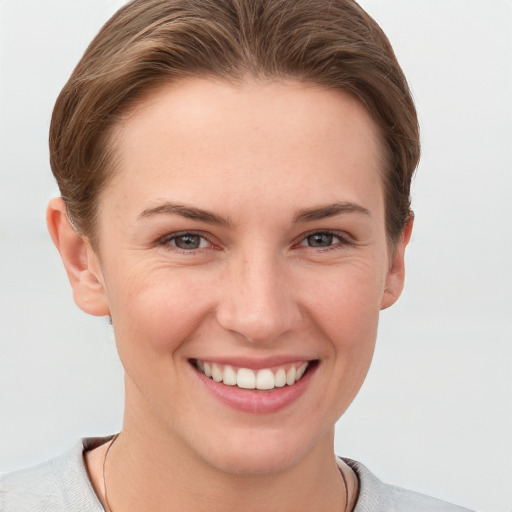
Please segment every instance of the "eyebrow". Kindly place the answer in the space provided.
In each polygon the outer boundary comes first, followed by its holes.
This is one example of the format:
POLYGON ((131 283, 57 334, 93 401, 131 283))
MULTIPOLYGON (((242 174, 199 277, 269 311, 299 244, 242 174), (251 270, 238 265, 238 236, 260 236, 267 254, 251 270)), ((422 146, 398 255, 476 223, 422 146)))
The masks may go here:
MULTIPOLYGON (((142 219, 162 214, 175 215, 212 224, 228 227, 232 226, 232 222, 228 219, 212 212, 199 208, 185 205, 180 203, 166 202, 162 204, 145 210, 139 214, 138 218, 142 219)), ((369 210, 360 205, 350 202, 340 202, 312 208, 300 210, 293 216, 293 223, 304 223, 336 216, 341 214, 352 213, 367 216, 371 216, 369 210)))
POLYGON ((340 202, 298 211, 293 218, 293 223, 304 223, 336 216, 341 214, 352 213, 371 217, 370 211, 362 206, 352 202, 340 202))
POLYGON ((140 213, 138 217, 140 219, 147 218, 156 215, 163 214, 178 215, 185 218, 196 220, 204 222, 228 227, 232 225, 232 223, 229 219, 203 209, 172 202, 166 202, 155 207, 149 208, 140 213))

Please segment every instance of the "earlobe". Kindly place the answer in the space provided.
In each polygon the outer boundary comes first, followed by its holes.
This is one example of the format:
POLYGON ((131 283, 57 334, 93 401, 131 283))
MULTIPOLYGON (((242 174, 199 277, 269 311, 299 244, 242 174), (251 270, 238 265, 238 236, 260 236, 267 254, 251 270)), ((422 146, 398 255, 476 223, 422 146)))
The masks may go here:
POLYGON ((381 303, 381 310, 389 307, 395 303, 400 296, 403 289, 405 278, 405 250, 410 240, 413 226, 413 218, 410 220, 404 229, 397 243, 392 256, 386 278, 385 287, 381 303))
POLYGON ((52 239, 61 256, 66 271, 72 288, 75 303, 85 312, 97 316, 106 316, 110 314, 109 307, 97 254, 93 250, 87 237, 78 234, 68 219, 65 205, 62 198, 56 198, 50 201, 47 210, 47 225, 52 239))

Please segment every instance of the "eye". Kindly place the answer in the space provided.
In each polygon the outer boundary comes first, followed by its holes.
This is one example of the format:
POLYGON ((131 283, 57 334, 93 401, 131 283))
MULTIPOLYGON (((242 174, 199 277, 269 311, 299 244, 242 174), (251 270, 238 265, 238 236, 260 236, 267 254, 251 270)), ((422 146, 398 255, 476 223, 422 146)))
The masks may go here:
POLYGON ((161 239, 160 242, 161 245, 168 245, 176 247, 184 251, 192 251, 207 248, 211 245, 206 238, 196 233, 190 233, 175 233, 167 236, 161 239))
POLYGON ((320 248, 328 248, 339 244, 344 245, 348 244, 348 241, 338 234, 331 232, 325 231, 320 232, 315 232, 308 235, 300 242, 299 246, 303 247, 320 248))

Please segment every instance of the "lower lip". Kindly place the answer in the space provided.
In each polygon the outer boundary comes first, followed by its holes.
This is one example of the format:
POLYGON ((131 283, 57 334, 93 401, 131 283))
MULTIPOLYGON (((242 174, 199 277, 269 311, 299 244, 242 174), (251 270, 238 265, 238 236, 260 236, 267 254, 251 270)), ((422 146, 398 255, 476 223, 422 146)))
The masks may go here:
POLYGON ((194 367, 192 368, 200 381, 218 400, 234 409, 244 412, 258 414, 265 414, 274 413, 289 406, 298 400, 306 390, 309 383, 318 366, 316 364, 309 367, 301 379, 291 386, 286 386, 267 391, 242 389, 236 386, 230 386, 215 382, 213 379, 207 377, 201 372, 194 367))

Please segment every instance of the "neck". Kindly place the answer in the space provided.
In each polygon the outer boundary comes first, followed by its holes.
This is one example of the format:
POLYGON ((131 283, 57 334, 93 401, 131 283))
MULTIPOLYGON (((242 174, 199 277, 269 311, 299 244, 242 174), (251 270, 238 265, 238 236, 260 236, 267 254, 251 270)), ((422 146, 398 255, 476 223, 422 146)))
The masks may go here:
MULTIPOLYGON (((221 512, 257 512, 270 511, 291 512, 317 510, 338 512, 351 509, 356 493, 356 477, 349 468, 345 466, 343 479, 337 466, 333 451, 334 429, 323 436, 308 453, 299 460, 275 470, 254 472, 234 473, 215 466, 203 459, 181 440, 174 437, 172 432, 162 426, 149 410, 144 415, 138 406, 133 414, 127 406, 122 432, 108 453, 106 464, 106 483, 109 503, 113 512, 152 510, 156 512, 178 510, 221 512), (344 480, 348 483, 349 504, 347 504, 347 491, 344 480)), ((104 498, 104 490, 101 485, 98 494, 104 498)))
MULTIPOLYGON (((241 510, 245 512, 256 512, 279 510, 283 512, 296 512, 302 510, 342 511, 346 509, 346 490, 332 452, 320 461, 316 453, 309 454, 300 464, 279 473, 254 475, 238 475, 220 471, 185 455, 179 445, 171 448, 169 442, 165 443, 165 448, 157 442, 141 443, 139 437, 124 429, 109 454, 107 464, 107 482, 110 504, 114 512, 146 510, 160 511, 179 510, 208 510, 212 512, 233 512, 241 510)), ((353 481, 348 474, 349 489, 353 489, 353 481)))

